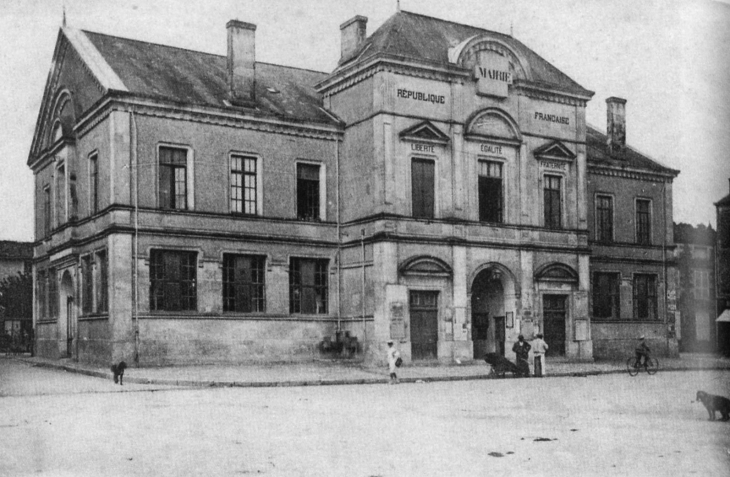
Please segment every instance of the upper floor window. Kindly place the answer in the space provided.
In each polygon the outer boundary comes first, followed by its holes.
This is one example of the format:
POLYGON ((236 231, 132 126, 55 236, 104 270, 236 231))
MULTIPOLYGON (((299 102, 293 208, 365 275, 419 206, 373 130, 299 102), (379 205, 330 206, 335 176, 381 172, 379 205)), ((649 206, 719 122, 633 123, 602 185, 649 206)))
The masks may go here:
POLYGON ((257 214, 257 190, 258 186, 257 181, 257 161, 255 157, 233 155, 231 158, 231 171, 230 184, 231 212, 253 215, 257 214))
POLYGON ((159 206, 163 208, 184 210, 188 208, 187 193, 187 157, 188 151, 184 148, 178 148, 163 146, 159 147, 159 206))
POLYGON ((614 213, 613 206, 613 199, 611 196, 603 195, 598 195, 596 198, 596 240, 603 242, 609 242, 613 241, 613 217, 614 213))
POLYGON ((421 159, 412 159, 412 179, 411 183, 412 189, 412 216, 418 218, 434 218, 435 193, 434 188, 434 175, 435 165, 434 161, 421 159))
POLYGON ((320 166, 312 164, 300 163, 297 166, 297 218, 301 220, 321 220, 320 207, 320 166))
POLYGON ((503 164, 499 162, 489 161, 479 161, 479 168, 478 186, 479 212, 479 221, 503 223, 503 164))
POLYGON ((193 252, 166 250, 152 250, 150 258, 150 310, 179 311, 195 311, 197 307, 197 253, 193 252))
POLYGON ((56 168, 55 189, 56 198, 55 196, 56 204, 56 225, 59 226, 66 222, 66 173, 65 164, 62 164, 56 168))
POLYGON ((597 272, 593 274, 593 291, 592 295, 593 307, 593 317, 597 319, 616 320, 620 318, 620 302, 619 283, 620 281, 618 273, 611 273, 597 272))
POLYGON ((49 185, 45 185, 43 189, 43 233, 44 237, 49 237, 51 230, 51 221, 52 215, 51 202, 51 190, 49 185))
POLYGON ((48 271, 48 318, 54 319, 59 317, 59 302, 60 298, 58 288, 58 280, 56 268, 50 268, 48 271))
POLYGON ((223 261, 223 307, 224 311, 249 313, 247 312, 265 312, 265 257, 261 256, 224 254, 223 261))
POLYGON ((328 305, 328 260, 324 259, 291 258, 290 267, 290 313, 317 314, 327 314, 328 305))
POLYGON ((87 255, 81 258, 81 276, 82 298, 82 315, 91 314, 93 311, 93 303, 94 297, 93 288, 94 284, 93 279, 93 264, 92 255, 87 255))
POLYGON ((646 274, 635 274, 633 284, 633 303, 634 319, 639 320, 656 320, 658 316, 657 313, 657 290, 656 275, 646 274))
POLYGON ((692 291, 695 299, 710 299, 710 270, 694 269, 692 272, 692 291))
POLYGON ((96 252, 95 257, 96 267, 95 280, 94 280, 96 292, 95 311, 97 313, 104 313, 108 312, 108 256, 106 250, 103 250, 96 252))
POLYGON ((94 153, 89 158, 89 190, 90 212, 91 216, 99 211, 99 198, 98 194, 99 190, 98 177, 99 172, 98 169, 98 154, 94 153))
POLYGON ((38 270, 36 274, 36 280, 38 319, 43 320, 48 318, 48 270, 38 270))
POLYGON ((562 212, 561 209, 561 183, 562 179, 560 176, 548 175, 544 175, 544 219, 545 227, 556 229, 561 228, 562 224, 561 217, 562 212))
POLYGON ((651 201, 644 199, 636 199, 636 240, 638 244, 651 244, 651 201))

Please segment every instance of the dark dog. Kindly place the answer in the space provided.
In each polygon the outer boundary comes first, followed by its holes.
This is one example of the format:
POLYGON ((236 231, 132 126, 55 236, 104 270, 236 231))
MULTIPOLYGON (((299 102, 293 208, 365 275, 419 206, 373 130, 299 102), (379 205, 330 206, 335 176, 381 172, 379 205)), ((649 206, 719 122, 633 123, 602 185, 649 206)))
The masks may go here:
POLYGON ((113 374, 114 383, 118 383, 123 386, 123 378, 125 370, 127 366, 125 362, 121 361, 120 363, 111 365, 111 370, 113 374))
POLYGON ((702 391, 698 391, 696 397, 696 401, 701 402, 707 410, 709 415, 709 420, 714 421, 716 412, 720 412, 722 417, 721 421, 726 421, 730 420, 730 399, 721 396, 711 395, 702 391))
POLYGON ((515 376, 519 376, 523 374, 519 367, 512 362, 500 355, 495 353, 487 353, 484 358, 486 362, 492 366, 492 372, 499 377, 504 377, 507 372, 511 372, 515 376))

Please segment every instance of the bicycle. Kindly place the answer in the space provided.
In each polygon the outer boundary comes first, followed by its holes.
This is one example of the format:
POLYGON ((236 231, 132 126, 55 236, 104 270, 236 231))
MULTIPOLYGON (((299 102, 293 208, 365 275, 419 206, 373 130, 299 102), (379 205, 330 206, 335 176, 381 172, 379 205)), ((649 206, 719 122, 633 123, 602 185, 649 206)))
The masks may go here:
POLYGON ((659 368, 659 363, 657 359, 652 357, 645 358, 645 362, 642 366, 640 363, 640 357, 633 356, 627 359, 627 369, 630 376, 635 376, 638 374, 642 367, 646 370, 649 375, 653 375, 656 374, 659 368))

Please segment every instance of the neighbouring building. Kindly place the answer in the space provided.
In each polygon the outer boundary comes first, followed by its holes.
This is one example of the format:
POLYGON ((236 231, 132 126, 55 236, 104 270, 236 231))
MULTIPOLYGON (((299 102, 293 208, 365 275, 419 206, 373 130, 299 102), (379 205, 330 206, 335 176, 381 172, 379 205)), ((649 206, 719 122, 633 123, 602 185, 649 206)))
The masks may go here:
POLYGON ((694 352, 713 352, 717 351, 715 276, 715 257, 716 231, 710 226, 699 225, 697 226, 682 223, 674 225, 674 235, 676 246, 676 257, 679 276, 679 284, 677 296, 677 303, 681 325, 677 328, 681 351, 694 352))
POLYGON ((399 10, 368 37, 366 17, 357 16, 341 25, 341 57, 334 71, 328 74, 256 61, 255 25, 235 20, 228 23, 228 54, 220 56, 67 28, 60 31, 28 162, 36 179, 35 324, 39 355, 107 362, 122 359, 144 365, 172 363, 310 359, 344 343, 369 360, 383 359, 386 340, 395 338, 405 360, 468 360, 492 352, 509 355, 517 336, 544 332, 552 353, 578 359, 631 354, 638 334, 647 334, 659 354, 676 354, 677 342, 673 334, 676 276, 673 254, 671 182, 677 173, 626 146, 625 99, 609 99, 607 136, 585 125, 585 106, 593 95, 512 36, 399 10))
POLYGON ((715 281, 716 285, 717 315, 716 325, 717 337, 717 350, 726 356, 730 356, 730 193, 715 204, 716 208, 717 226, 716 256, 715 266, 716 274, 715 281))
POLYGON ((16 340, 25 336, 29 336, 32 331, 32 283, 30 279, 32 271, 33 249, 33 242, 4 241, 0 242, 0 333, 16 340))

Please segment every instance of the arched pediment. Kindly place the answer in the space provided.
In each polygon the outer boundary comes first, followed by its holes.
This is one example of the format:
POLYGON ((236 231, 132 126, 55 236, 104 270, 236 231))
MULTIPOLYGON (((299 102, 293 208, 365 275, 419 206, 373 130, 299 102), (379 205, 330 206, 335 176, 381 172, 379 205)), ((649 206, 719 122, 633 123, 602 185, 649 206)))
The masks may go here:
POLYGON ((554 281, 576 283, 579 281, 578 273, 571 267, 565 264, 557 262, 542 265, 535 273, 535 281, 554 281))
POLYGON ((515 78, 526 79, 532 81, 532 74, 529 63, 517 50, 501 40, 484 33, 469 38, 454 47, 449 49, 449 61, 452 63, 464 68, 471 69, 479 63, 479 58, 482 52, 492 53, 505 57, 510 66, 510 71, 515 78))
POLYGON ((490 108, 477 113, 473 117, 467 124, 466 135, 487 138, 495 138, 514 143, 522 143, 522 136, 516 123, 507 113, 495 108, 490 108))
POLYGON ((54 144, 59 138, 69 138, 73 136, 73 127, 75 126, 76 114, 72 94, 66 89, 61 89, 56 94, 49 122, 46 125, 47 129, 45 135, 45 146, 48 147, 54 144))
POLYGON ((453 272, 451 267, 444 261, 435 257, 423 255, 408 259, 399 266, 399 273, 402 275, 420 275, 444 277, 451 277, 453 272))

